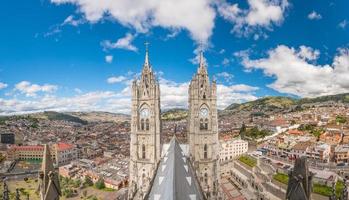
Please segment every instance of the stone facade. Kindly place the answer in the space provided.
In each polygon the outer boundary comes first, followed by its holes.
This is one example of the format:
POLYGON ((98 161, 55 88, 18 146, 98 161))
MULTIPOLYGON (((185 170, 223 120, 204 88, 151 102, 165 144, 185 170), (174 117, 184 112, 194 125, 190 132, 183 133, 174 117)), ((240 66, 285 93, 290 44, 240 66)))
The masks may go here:
POLYGON ((59 182, 59 175, 55 169, 54 168, 53 163, 50 152, 49 146, 46 143, 44 146, 44 153, 43 153, 41 170, 39 173, 39 180, 38 178, 39 186, 38 191, 40 195, 40 199, 43 200, 59 200, 61 195, 61 190, 59 182))
POLYGON ((200 62, 198 70, 191 81, 189 88, 189 107, 188 130, 189 156, 194 168, 201 187, 205 195, 209 199, 216 199, 218 194, 219 174, 219 163, 218 161, 219 157, 218 153, 219 149, 218 138, 218 131, 217 108, 216 104, 217 100, 216 93, 216 81, 210 82, 202 52, 200 55, 200 62))
MULTIPOLYGON (((41 160, 44 154, 44 146, 42 145, 34 145, 22 146, 12 145, 7 152, 8 157, 7 155, 8 160, 41 160)), ((78 150, 74 145, 66 143, 57 143, 50 146, 50 149, 52 153, 51 156, 55 166, 60 166, 68 164, 72 161, 78 159, 78 150)))
MULTIPOLYGON (((160 136, 161 128, 160 93, 159 84, 156 79, 148 60, 148 51, 146 51, 145 61, 140 79, 133 82, 132 89, 131 135, 129 177, 129 186, 128 199, 142 199, 147 198, 153 180, 159 170, 157 170, 161 156, 160 136)), ((206 67, 203 61, 203 55, 201 52, 200 59, 200 65, 189 86, 189 109, 188 126, 189 160, 195 174, 195 178, 199 183, 201 191, 206 199, 218 199, 219 181, 219 149, 218 132, 216 85, 215 81, 210 82, 206 67)))
POLYGON ((145 57, 145 61, 140 79, 133 81, 132 88, 131 129, 130 160, 130 164, 129 169, 130 173, 129 180, 129 199, 143 199, 150 187, 150 183, 153 177, 160 159, 160 132, 161 128, 160 113, 160 90, 158 81, 156 79, 148 60, 148 50, 145 57))
POLYGON ((248 142, 244 140, 238 139, 234 139, 232 140, 221 140, 220 143, 220 148, 219 152, 220 158, 220 162, 223 162, 231 160, 243 154, 247 153, 248 149, 248 142))

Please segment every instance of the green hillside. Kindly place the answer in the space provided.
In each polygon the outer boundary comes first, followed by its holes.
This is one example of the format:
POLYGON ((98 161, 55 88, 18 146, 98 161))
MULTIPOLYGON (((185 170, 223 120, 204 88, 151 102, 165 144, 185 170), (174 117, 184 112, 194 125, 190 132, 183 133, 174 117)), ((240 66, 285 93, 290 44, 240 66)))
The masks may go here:
POLYGON ((87 124, 87 121, 81 119, 77 117, 67 114, 51 111, 45 111, 43 114, 47 119, 52 120, 59 120, 73 122, 83 124, 87 124))
POLYGON ((268 111, 285 109, 286 108, 291 108, 289 107, 294 106, 297 104, 297 100, 293 99, 289 97, 263 97, 265 98, 261 98, 254 101, 247 102, 240 104, 235 104, 237 103, 232 104, 225 109, 226 110, 244 110, 248 111, 257 110, 263 110, 268 111))
POLYGON ((332 101, 335 102, 349 103, 349 93, 344 93, 342 94, 332 95, 316 97, 317 98, 304 98, 299 100, 298 102, 299 104, 314 103, 320 103, 332 101))
POLYGON ((162 112, 161 116, 162 120, 172 120, 176 121, 186 119, 188 115, 188 111, 187 109, 183 109, 175 108, 177 109, 172 109, 162 112))
POLYGON ((344 93, 346 94, 342 94, 323 96, 312 98, 305 98, 299 99, 288 97, 279 97, 281 96, 273 97, 266 97, 258 99, 254 101, 247 102, 239 104, 234 103, 228 106, 224 111, 242 111, 240 110, 249 111, 257 110, 264 111, 279 111, 289 109, 298 109, 309 104, 332 102, 336 102, 349 103, 349 93, 344 93))

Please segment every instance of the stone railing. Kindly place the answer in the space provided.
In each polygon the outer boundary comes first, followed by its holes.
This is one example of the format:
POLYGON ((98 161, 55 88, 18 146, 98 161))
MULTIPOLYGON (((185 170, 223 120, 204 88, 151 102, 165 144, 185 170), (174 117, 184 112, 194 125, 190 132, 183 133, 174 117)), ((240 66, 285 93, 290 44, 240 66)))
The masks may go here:
POLYGON ((252 173, 251 174, 252 168, 251 169, 245 168, 247 167, 242 164, 240 163, 242 162, 234 162, 234 168, 236 168, 236 169, 247 177, 251 177, 252 173))
POLYGON ((268 192, 281 199, 285 199, 286 193, 282 190, 281 189, 274 186, 268 183, 265 182, 261 184, 263 185, 263 186, 268 192))

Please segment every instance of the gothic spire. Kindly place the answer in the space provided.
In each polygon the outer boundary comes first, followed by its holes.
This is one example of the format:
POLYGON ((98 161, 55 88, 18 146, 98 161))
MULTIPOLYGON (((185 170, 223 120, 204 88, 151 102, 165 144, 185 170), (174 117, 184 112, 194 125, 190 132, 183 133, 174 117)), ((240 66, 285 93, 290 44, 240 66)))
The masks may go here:
POLYGON ((48 173, 54 170, 53 164, 51 158, 50 150, 47 144, 45 144, 44 147, 44 151, 43 158, 42 162, 41 171, 40 177, 42 182, 41 181, 41 186, 40 191, 41 189, 41 195, 44 197, 47 190, 48 185, 49 181, 48 173))
POLYGON ((55 199, 59 199, 60 194, 61 194, 58 176, 56 172, 55 171, 53 164, 49 147, 46 143, 44 146, 44 153, 42 163, 42 168, 40 174, 40 192, 41 198, 42 200, 55 199))
POLYGON ((150 70, 149 58, 148 53, 148 48, 149 42, 145 42, 144 45, 145 43, 146 52, 145 53, 145 57, 144 66, 143 70, 148 69, 146 70, 150 70))
POLYGON ((3 200, 9 200, 10 199, 9 196, 10 192, 9 191, 8 186, 5 179, 4 178, 3 191, 3 200))
POLYGON ((16 190, 15 200, 20 200, 20 198, 19 189, 17 187, 16 190))
POLYGON ((199 58, 199 65, 202 66, 204 65, 204 60, 203 51, 201 48, 199 58))
POLYGON ((203 74, 207 74, 206 66, 205 62, 205 58, 204 57, 202 44, 200 44, 200 48, 199 59, 199 64, 198 73, 203 74))
POLYGON ((46 143, 44 146, 44 152, 42 164, 42 171, 45 173, 49 173, 47 172, 52 171, 54 170, 53 163, 51 157, 51 155, 49 147, 46 143))

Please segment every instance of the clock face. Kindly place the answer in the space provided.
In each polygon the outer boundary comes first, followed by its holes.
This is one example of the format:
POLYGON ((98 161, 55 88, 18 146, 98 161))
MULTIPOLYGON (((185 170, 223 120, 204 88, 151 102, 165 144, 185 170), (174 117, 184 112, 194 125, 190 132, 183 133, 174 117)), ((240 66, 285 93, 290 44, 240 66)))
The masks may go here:
POLYGON ((208 115, 208 109, 206 108, 201 108, 200 111, 200 116, 203 117, 207 117, 208 115))
POLYGON ((149 109, 145 108, 141 110, 140 114, 141 118, 145 118, 149 117, 149 109))

